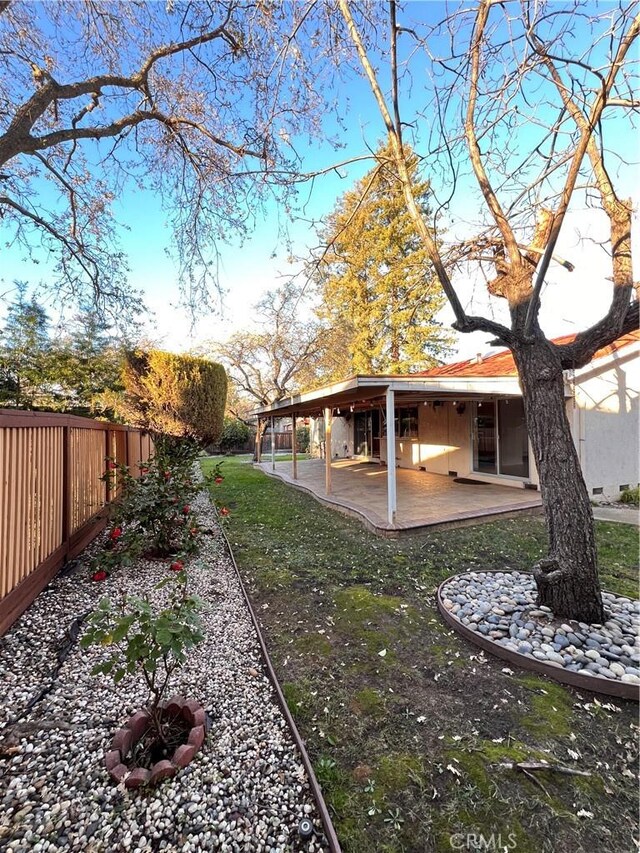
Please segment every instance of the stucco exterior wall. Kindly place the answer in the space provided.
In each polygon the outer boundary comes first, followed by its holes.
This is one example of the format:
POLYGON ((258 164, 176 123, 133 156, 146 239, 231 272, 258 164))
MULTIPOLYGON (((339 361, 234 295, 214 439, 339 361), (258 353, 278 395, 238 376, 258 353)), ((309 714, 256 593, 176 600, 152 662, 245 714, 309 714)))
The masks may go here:
POLYGON ((605 367, 589 366, 575 376, 575 399, 569 404, 570 420, 575 441, 588 489, 594 500, 620 497, 621 486, 637 486, 639 481, 640 359, 636 348, 627 348, 614 355, 605 367))
MULTIPOLYGON (((354 450, 354 439, 353 418, 346 419, 342 417, 333 417, 331 441, 332 447, 332 458, 347 458, 353 456, 354 450)), ((319 457, 323 454, 322 448, 324 444, 324 423, 322 418, 310 418, 310 456, 319 457)))
MULTIPOLYGON (((468 405, 463 413, 459 414, 451 402, 444 402, 440 405, 418 405, 418 437, 413 439, 396 439, 396 464, 402 467, 424 469, 429 472, 447 475, 451 470, 463 475, 471 469, 470 430, 470 410, 468 405)), ((383 439, 380 457, 386 462, 386 444, 383 439)))

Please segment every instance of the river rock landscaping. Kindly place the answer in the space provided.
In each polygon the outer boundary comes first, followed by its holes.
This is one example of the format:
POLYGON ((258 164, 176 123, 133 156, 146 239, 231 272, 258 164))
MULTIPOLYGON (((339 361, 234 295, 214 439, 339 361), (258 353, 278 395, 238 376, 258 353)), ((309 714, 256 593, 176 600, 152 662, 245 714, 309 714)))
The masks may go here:
POLYGON ((547 606, 536 607, 536 588, 533 575, 521 572, 471 572, 450 578, 441 588, 440 595, 444 608, 468 629, 511 651, 542 662, 549 666, 583 674, 597 679, 614 680, 640 685, 640 602, 605 592, 602 597, 608 619, 602 624, 586 624, 582 622, 565 622, 555 619, 547 606))
POLYGON ((100 551, 98 542, 48 586, 0 642, 0 779, 0 849, 13 853, 20 851, 175 851, 318 851, 327 849, 319 836, 304 844, 297 833, 300 819, 310 817, 319 831, 321 826, 302 763, 263 667, 254 627, 209 499, 202 494, 192 502, 199 524, 206 531, 199 554, 184 560, 190 589, 203 599, 204 641, 189 651, 186 664, 172 675, 170 691, 203 704, 210 727, 205 741, 192 762, 157 787, 131 791, 109 779, 104 759, 115 731, 144 706, 149 696, 141 676, 128 674, 116 687, 110 677, 91 675, 92 668, 104 658, 107 650, 95 645, 84 651, 78 643, 88 616, 104 594, 115 599, 126 593, 148 596, 151 602, 165 593, 154 586, 169 574, 169 561, 140 559, 100 581, 92 580, 88 559, 100 551))

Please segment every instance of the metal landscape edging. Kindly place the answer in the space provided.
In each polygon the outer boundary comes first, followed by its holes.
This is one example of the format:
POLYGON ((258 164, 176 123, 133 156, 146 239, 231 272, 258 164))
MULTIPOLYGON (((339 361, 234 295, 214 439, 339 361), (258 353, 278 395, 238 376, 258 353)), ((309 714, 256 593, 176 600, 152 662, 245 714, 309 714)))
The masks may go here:
POLYGON ((267 674, 277 698, 279 705, 294 739, 295 744, 299 751, 309 782, 309 786, 317 807, 330 853, 342 853, 337 835, 305 745, 289 709, 275 672, 256 616, 245 587, 228 538, 224 529, 220 524, 220 529, 229 554, 256 633, 267 674))
MULTIPOLYGON (((506 648, 471 630, 445 608, 442 599, 442 588, 453 579, 469 574, 469 571, 450 576, 439 584, 436 594, 436 605, 444 621, 465 639, 493 655, 506 661, 520 668, 544 675, 567 686, 587 691, 630 700, 636 702, 640 701, 640 686, 629 683, 592 676, 588 676, 559 667, 554 667, 506 648)), ((487 573, 505 572, 501 569, 481 570, 487 573)), ((529 571, 522 574, 531 574, 529 571)))

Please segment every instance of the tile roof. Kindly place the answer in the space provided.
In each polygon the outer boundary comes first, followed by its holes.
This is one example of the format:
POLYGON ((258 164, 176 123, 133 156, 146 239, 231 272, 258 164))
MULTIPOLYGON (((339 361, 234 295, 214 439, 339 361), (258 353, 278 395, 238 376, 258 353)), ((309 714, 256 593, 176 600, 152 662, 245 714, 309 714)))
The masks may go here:
MULTIPOLYGON (((444 365, 412 375, 416 376, 437 377, 452 377, 456 376, 465 377, 503 377, 516 376, 517 372, 512 354, 509 350, 501 350, 484 358, 479 363, 476 358, 444 365)), ((640 330, 636 330, 620 337, 610 345, 602 348, 595 353, 593 360, 609 355, 640 340, 640 330)), ((575 339, 576 334, 570 334, 553 339, 553 344, 562 345, 570 343, 575 339)))

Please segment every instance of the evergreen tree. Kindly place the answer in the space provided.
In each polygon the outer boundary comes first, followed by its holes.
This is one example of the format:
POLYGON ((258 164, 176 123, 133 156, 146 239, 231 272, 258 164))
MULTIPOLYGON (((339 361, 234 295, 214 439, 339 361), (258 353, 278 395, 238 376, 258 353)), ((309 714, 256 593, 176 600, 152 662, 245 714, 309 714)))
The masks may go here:
POLYGON ((77 314, 54 343, 52 354, 57 384, 57 394, 56 409, 83 415, 98 413, 107 414, 109 407, 104 405, 105 392, 117 392, 122 390, 121 372, 124 358, 124 351, 122 342, 113 338, 111 326, 94 311, 90 310, 77 314))
MULTIPOLYGON (((323 303, 318 315, 328 324, 334 350, 341 350, 340 373, 404 373, 418 371, 435 365, 446 355, 454 339, 434 318, 445 300, 405 204, 403 193, 390 152, 385 146, 377 152, 377 165, 349 191, 344 194, 327 220, 322 237, 325 249, 317 274, 323 303)), ((428 210, 429 183, 418 179, 418 159, 412 152, 408 159, 416 200, 423 212, 428 210)), ((340 378, 330 368, 328 378, 340 378)))
POLYGON ((21 281, 17 286, 18 294, 16 299, 9 304, 0 342, 0 405, 26 409, 49 408, 53 398, 51 379, 51 346, 48 333, 49 319, 44 309, 33 296, 27 300, 27 285, 21 281))

